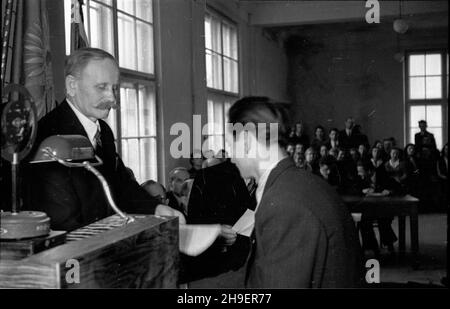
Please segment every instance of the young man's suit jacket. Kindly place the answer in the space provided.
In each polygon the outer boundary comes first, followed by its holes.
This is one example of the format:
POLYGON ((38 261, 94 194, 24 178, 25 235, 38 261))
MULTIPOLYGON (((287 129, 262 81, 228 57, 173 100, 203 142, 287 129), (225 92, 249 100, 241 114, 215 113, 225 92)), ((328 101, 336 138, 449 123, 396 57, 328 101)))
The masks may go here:
MULTIPOLYGON (((50 163, 28 164, 25 178, 26 186, 26 208, 46 212, 51 219, 51 228, 57 230, 72 230, 91 223, 113 213, 107 201, 102 187, 98 179, 90 172, 82 168, 67 168, 55 162, 50 163)), ((157 204, 156 200, 150 197, 128 173, 122 161, 116 152, 113 134, 108 125, 103 121, 99 119, 101 130, 101 138, 102 148, 95 152, 103 159, 103 164, 98 169, 110 185, 117 205, 124 211, 130 213, 146 213, 153 214, 157 204)), ((82 135, 87 137, 87 133, 71 108, 65 100, 61 104, 39 121, 35 149, 46 138, 53 135, 82 135)))
POLYGON ((348 210, 333 188, 320 178, 308 172, 296 168, 291 158, 286 158, 279 162, 269 175, 261 200, 256 212, 252 249, 247 266, 246 286, 252 288, 266 288, 353 287, 359 285, 360 280, 361 262, 359 257, 360 249, 355 226, 348 210))

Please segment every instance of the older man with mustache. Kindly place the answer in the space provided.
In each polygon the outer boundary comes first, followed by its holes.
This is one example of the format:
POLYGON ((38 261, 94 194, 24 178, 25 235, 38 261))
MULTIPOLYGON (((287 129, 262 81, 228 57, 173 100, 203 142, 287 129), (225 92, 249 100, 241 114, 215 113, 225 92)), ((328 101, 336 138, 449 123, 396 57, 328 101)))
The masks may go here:
MULTIPOLYGON (((103 164, 98 169, 106 179, 110 186, 117 204, 121 209, 129 213, 141 213, 179 216, 181 221, 185 222, 182 214, 165 205, 161 205, 133 180, 116 151, 113 134, 109 126, 103 119, 107 118, 111 109, 117 107, 116 99, 118 94, 119 80, 119 67, 113 56, 103 50, 94 48, 84 48, 76 51, 67 59, 65 70, 66 99, 56 108, 39 121, 37 139, 34 145, 39 145, 42 140, 53 135, 83 135, 89 139, 97 155, 103 160, 103 164)), ((27 208, 46 212, 51 219, 51 228, 59 230, 73 230, 113 214, 107 202, 100 183, 95 176, 83 169, 70 168, 54 163, 44 163, 30 166, 26 176, 27 189, 26 200, 27 208)))

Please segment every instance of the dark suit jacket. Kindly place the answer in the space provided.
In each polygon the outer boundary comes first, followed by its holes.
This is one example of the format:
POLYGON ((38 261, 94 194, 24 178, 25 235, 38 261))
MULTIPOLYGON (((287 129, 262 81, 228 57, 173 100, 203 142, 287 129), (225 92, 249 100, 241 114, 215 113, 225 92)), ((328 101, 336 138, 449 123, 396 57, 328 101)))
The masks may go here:
MULTIPOLYGON (((227 160, 226 162, 199 170, 195 178, 189 200, 187 223, 194 224, 213 224, 217 223, 222 224, 233 225, 251 205, 250 195, 237 167, 227 160)), ((243 266, 249 251, 249 241, 248 237, 238 235, 237 239, 233 245, 228 247, 226 251, 223 251, 224 246, 220 239, 219 239, 209 248, 203 253, 196 257, 181 256, 183 265, 181 279, 183 281, 190 281, 215 276, 233 269, 237 269, 243 266)))
POLYGON ((347 135, 345 129, 341 131, 340 130, 338 137, 340 147, 343 147, 344 149, 357 148, 362 141, 361 135, 354 131, 353 129, 350 135, 347 135))
MULTIPOLYGON (((98 179, 91 173, 83 168, 67 168, 55 162, 50 163, 28 164, 25 174, 26 188, 27 192, 25 202, 27 209, 39 210, 47 213, 51 219, 51 228, 58 230, 72 230, 91 223, 114 213, 108 204, 102 187, 98 179)), ((101 130, 102 154, 97 153, 102 158, 104 163, 97 168, 110 185, 116 203, 121 210, 130 213, 146 213, 153 214, 158 203, 145 192, 130 176, 116 151, 113 134, 107 123, 99 119, 101 130)), ((87 133, 66 101, 63 101, 60 105, 39 121, 37 136, 35 144, 36 148, 45 138, 54 135, 82 135, 87 137, 87 133)))
POLYGON ((291 158, 285 158, 271 172, 267 181, 260 204, 256 212, 252 251, 247 264, 246 286, 252 288, 302 288, 353 287, 359 285, 361 272, 360 248, 355 226, 349 212, 333 188, 317 176, 302 170, 297 169, 291 158))

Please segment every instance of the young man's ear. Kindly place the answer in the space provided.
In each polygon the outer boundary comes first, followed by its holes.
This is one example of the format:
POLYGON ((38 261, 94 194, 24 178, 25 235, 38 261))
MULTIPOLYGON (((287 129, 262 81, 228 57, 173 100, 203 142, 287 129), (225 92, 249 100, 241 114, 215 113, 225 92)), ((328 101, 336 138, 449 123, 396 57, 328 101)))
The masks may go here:
POLYGON ((77 87, 77 80, 74 76, 70 75, 67 75, 65 79, 65 83, 66 91, 67 95, 72 97, 75 95, 75 91, 77 87))

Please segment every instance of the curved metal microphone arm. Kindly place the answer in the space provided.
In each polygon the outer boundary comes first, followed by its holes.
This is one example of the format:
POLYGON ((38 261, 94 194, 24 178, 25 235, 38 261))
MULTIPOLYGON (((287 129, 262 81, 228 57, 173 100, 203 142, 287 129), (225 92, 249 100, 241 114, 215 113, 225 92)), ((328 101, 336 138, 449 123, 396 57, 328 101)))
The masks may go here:
POLYGON ((95 157, 97 162, 91 164, 90 162, 86 161, 79 163, 69 162, 65 160, 61 159, 54 155, 51 149, 48 147, 42 150, 44 152, 54 160, 63 165, 67 167, 83 167, 92 173, 97 177, 101 184, 109 204, 116 214, 117 214, 122 218, 126 220, 126 224, 136 220, 132 217, 127 215, 119 209, 119 208, 115 203, 111 191, 110 187, 104 176, 93 166, 97 166, 103 164, 103 161, 96 154, 95 157))

